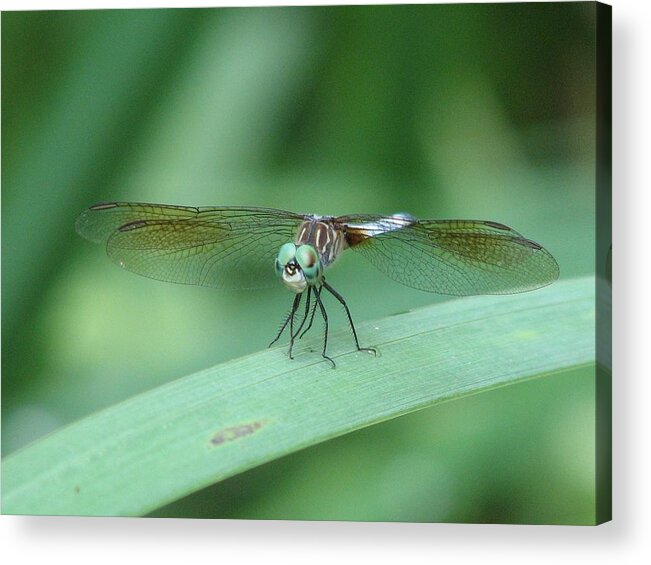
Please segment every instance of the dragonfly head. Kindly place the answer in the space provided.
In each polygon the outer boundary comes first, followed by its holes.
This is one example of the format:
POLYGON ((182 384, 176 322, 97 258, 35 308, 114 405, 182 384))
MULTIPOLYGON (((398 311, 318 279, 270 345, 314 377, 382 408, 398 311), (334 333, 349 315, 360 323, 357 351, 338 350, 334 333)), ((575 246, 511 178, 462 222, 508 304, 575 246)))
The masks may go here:
POLYGON ((309 286, 318 284, 322 278, 323 268, 317 251, 310 245, 305 244, 297 246, 293 243, 287 243, 281 246, 275 262, 276 273, 280 277, 287 288, 296 293, 301 293, 309 286))

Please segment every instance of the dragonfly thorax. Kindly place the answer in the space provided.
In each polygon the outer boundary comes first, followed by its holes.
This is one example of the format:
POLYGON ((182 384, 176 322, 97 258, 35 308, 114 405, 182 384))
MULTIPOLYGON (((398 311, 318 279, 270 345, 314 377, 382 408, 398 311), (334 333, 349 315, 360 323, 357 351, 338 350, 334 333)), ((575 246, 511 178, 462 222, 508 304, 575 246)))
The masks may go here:
POLYGON ((312 216, 302 223, 297 232, 294 242, 298 248, 304 245, 308 245, 315 249, 318 254, 323 269, 327 268, 336 260, 343 250, 345 246, 344 236, 342 231, 335 226, 333 217, 312 216))
POLYGON ((297 246, 295 243, 285 243, 280 249, 275 264, 276 273, 288 289, 296 293, 302 293, 309 286, 315 285, 320 283, 322 279, 323 271, 322 263, 316 250, 310 245, 305 244, 297 246))

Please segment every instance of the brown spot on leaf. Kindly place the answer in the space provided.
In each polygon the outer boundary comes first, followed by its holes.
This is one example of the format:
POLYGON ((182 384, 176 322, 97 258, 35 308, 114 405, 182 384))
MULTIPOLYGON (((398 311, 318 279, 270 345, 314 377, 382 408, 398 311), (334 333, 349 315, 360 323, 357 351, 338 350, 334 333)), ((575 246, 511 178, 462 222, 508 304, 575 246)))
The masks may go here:
POLYGON ((80 487, 77 485, 76 487, 75 485, 74 492, 77 494, 81 493, 80 492, 80 487))
POLYGON ((225 428, 219 431, 211 438, 210 443, 214 445, 221 445, 225 443, 234 441, 243 437, 251 435, 268 423, 263 420, 238 425, 225 428))

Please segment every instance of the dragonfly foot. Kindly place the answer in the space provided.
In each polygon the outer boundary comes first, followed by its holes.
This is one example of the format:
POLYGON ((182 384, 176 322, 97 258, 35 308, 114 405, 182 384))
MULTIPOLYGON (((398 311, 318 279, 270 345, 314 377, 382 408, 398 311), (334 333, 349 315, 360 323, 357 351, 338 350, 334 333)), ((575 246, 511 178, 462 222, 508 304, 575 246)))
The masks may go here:
POLYGON ((364 351, 370 353, 372 353, 374 357, 377 357, 378 356, 378 352, 376 348, 370 347, 358 347, 358 351, 364 351))
POLYGON ((323 353, 323 358, 328 361, 331 365, 334 370, 336 367, 336 365, 334 361, 328 356, 324 354, 323 353))

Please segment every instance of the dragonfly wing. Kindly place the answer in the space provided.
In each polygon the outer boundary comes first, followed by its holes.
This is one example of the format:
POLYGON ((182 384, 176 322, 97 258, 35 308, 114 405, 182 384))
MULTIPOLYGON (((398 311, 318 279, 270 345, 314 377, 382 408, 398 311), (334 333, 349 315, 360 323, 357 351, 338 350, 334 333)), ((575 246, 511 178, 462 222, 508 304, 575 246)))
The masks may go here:
POLYGON ((363 255, 384 274, 404 285, 426 291, 450 295, 507 294, 529 291, 549 284, 558 278, 559 268, 551 254, 538 244, 528 239, 509 227, 495 222, 464 220, 417 220, 405 214, 391 217, 351 216, 336 219, 343 224, 349 246, 363 255))
POLYGON ((276 282, 274 259, 281 245, 293 239, 298 226, 303 221, 304 216, 285 211, 261 208, 231 208, 225 207, 199 208, 128 203, 116 203, 94 206, 82 213, 77 222, 77 229, 81 235, 93 241, 106 243, 108 256, 121 267, 144 276, 164 281, 213 287, 240 289, 269 287, 276 282))

